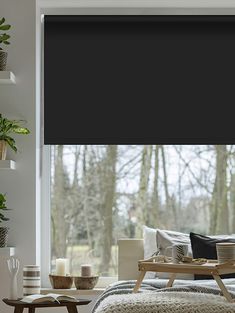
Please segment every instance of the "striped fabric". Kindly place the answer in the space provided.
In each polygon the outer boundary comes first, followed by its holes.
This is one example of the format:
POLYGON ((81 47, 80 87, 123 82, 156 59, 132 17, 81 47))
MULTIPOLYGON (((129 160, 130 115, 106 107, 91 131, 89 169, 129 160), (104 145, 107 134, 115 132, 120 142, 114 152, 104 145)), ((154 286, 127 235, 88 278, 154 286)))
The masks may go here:
POLYGON ((40 294, 41 281, 40 276, 40 267, 35 265, 28 265, 23 268, 23 292, 24 296, 34 294, 40 294))

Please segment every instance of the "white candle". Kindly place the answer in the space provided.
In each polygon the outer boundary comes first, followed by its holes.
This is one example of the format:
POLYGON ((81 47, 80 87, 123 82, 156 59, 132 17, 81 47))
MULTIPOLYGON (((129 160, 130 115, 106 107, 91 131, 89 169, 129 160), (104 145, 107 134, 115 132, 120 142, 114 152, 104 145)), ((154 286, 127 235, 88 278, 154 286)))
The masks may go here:
POLYGON ((91 276, 91 265, 89 264, 85 264, 81 265, 81 276, 91 276))
POLYGON ((66 275, 70 275, 70 268, 69 263, 69 259, 64 259, 66 260, 65 263, 65 273, 66 275))
POLYGON ((66 274, 69 274, 69 264, 68 259, 62 258, 58 258, 60 259, 56 259, 56 275, 62 276, 66 276, 66 274))

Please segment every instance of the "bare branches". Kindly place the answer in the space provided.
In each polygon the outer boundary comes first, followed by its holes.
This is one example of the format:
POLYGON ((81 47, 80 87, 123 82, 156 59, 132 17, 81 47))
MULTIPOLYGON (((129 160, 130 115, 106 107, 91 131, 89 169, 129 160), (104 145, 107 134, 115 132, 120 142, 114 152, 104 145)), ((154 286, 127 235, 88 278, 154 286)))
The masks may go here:
POLYGON ((174 146, 176 151, 178 154, 180 158, 180 159, 183 163, 185 165, 185 169, 187 169, 199 186, 203 188, 209 193, 211 193, 211 192, 208 187, 207 185, 203 184, 201 180, 197 177, 195 173, 191 168, 191 167, 190 163, 194 161, 193 160, 192 158, 186 161, 182 155, 182 153, 178 147, 176 146, 174 146))

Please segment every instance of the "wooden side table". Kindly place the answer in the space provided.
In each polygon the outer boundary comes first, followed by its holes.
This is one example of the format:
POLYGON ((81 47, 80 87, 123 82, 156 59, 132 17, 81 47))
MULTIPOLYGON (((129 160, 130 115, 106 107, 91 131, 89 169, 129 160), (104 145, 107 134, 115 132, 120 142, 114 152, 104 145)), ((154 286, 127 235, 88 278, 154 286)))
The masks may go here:
POLYGON ((154 257, 147 260, 142 260, 138 262, 138 265, 140 273, 139 277, 133 290, 134 293, 138 292, 141 284, 147 271, 171 273, 170 278, 167 284, 167 287, 172 287, 174 281, 177 273, 197 274, 206 275, 211 275, 214 279, 222 292, 225 298, 230 302, 235 302, 228 291, 226 287, 222 281, 220 275, 226 274, 235 273, 235 262, 229 262, 221 264, 216 263, 217 259, 204 264, 198 265, 191 263, 182 263, 178 264, 172 263, 162 263, 154 262, 154 257))
POLYGON ((14 307, 14 313, 22 313, 25 308, 28 308, 28 312, 31 313, 35 313, 35 309, 38 308, 47 308, 62 307, 66 307, 68 312, 69 313, 78 313, 77 308, 77 306, 90 304, 91 300, 79 299, 78 300, 73 302, 67 301, 60 301, 60 303, 55 302, 51 302, 31 303, 25 303, 20 301, 20 299, 16 300, 3 299, 2 301, 6 304, 14 307))

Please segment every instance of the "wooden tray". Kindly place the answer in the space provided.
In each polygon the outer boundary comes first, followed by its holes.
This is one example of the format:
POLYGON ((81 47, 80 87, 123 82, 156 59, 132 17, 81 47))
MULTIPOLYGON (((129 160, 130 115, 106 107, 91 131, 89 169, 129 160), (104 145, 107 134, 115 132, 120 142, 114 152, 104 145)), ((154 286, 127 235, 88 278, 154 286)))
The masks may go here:
POLYGON ((177 264, 173 263, 166 263, 154 262, 154 257, 147 260, 142 260, 138 262, 138 266, 140 273, 139 277, 133 290, 134 293, 138 292, 141 284, 147 271, 156 272, 162 272, 171 273, 170 278, 167 284, 167 287, 172 287, 174 281, 176 277, 176 274, 181 273, 185 273, 206 275, 210 275, 214 278, 226 299, 230 302, 234 302, 230 294, 220 278, 220 275, 225 274, 235 273, 235 261, 232 261, 221 264, 219 264, 217 260, 210 261, 201 265, 192 263, 181 263, 177 264))

